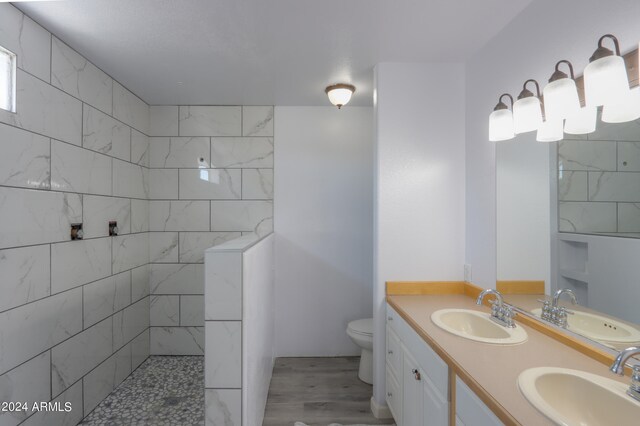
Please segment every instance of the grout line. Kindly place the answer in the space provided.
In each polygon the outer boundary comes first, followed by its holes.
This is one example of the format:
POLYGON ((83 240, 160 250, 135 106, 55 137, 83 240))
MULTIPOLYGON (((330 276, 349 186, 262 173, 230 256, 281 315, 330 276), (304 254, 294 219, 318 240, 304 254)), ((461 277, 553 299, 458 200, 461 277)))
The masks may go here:
POLYGON ((49 57, 50 61, 49 66, 50 64, 49 75, 49 80, 48 84, 52 85, 53 77, 53 68, 52 64, 53 56, 53 33, 49 32, 50 40, 50 46, 49 57))
MULTIPOLYGON (((81 401, 82 406, 80 408, 83 415, 83 419, 85 416, 85 408, 84 410, 85 404, 85 398, 84 379, 86 376, 86 375, 79 379, 81 382, 81 401)), ((71 387, 70 385, 69 388, 71 387)))
POLYGON ((49 388, 50 392, 49 397, 50 401, 53 397, 53 382, 52 378, 53 368, 53 361, 52 356, 51 349, 48 349, 49 355, 49 368, 50 366, 48 378, 49 382, 49 388))
POLYGON ((81 317, 82 328, 83 332, 85 329, 85 314, 84 310, 85 306, 84 289, 85 287, 84 284, 81 288, 81 311, 82 319, 81 317))

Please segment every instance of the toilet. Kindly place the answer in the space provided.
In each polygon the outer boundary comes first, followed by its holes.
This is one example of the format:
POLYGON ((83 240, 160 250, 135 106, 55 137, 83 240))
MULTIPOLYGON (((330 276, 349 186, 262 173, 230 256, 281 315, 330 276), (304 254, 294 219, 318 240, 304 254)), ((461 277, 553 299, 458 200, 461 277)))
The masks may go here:
POLYGON ((353 342, 361 348, 361 356, 358 375, 359 379, 366 383, 371 384, 373 383, 373 358, 372 354, 373 344, 373 319, 370 318, 351 321, 348 325, 346 332, 353 342))

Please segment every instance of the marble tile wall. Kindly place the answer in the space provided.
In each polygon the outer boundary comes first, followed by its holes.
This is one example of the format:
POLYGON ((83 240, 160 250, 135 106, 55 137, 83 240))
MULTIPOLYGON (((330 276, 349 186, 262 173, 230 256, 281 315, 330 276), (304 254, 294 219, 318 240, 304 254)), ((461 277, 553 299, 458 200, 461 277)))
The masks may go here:
POLYGON ((565 232, 618 234, 640 234, 640 133, 637 122, 614 125, 598 122, 603 125, 596 132, 585 137, 561 141, 558 146, 558 168, 559 229, 565 232))
POLYGON ((151 353, 161 355, 202 355, 205 349, 204 306, 204 250, 249 233, 265 235, 273 231, 273 160, 274 110, 272 106, 150 106, 150 137, 148 155, 149 215, 151 339, 151 353))
MULTIPOLYGON (((17 114, 0 111, 0 345, 0 393, 2 401, 71 402, 72 410, 66 413, 0 412, 0 425, 75 425, 150 355, 149 252, 149 108, 144 102, 9 3, 0 3, 0 45, 17 53, 18 75, 17 114), (85 240, 70 242, 70 223, 83 222, 85 240), (117 219, 120 236, 108 237, 108 223, 117 219)), ((192 259, 202 240, 189 238, 187 258, 192 259)), ((185 323, 193 324, 199 319, 192 315, 185 323)), ((188 310, 192 300, 184 300, 188 310)))

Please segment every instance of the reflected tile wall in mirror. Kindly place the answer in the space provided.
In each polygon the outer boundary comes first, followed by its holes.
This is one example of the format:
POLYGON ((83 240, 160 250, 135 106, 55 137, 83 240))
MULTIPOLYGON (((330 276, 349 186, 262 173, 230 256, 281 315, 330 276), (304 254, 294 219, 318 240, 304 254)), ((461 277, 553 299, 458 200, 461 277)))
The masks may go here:
POLYGON ((566 139, 558 143, 558 212, 560 232, 607 234, 628 237, 640 237, 640 125, 637 121, 620 124, 610 124, 599 121, 597 131, 581 138, 566 139))

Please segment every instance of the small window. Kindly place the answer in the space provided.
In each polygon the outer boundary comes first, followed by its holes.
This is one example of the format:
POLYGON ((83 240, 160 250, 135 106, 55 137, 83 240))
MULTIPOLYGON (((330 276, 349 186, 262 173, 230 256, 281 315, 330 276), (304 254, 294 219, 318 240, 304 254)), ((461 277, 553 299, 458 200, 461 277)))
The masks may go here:
POLYGON ((0 108, 12 112, 16 113, 16 55, 0 46, 0 108))

